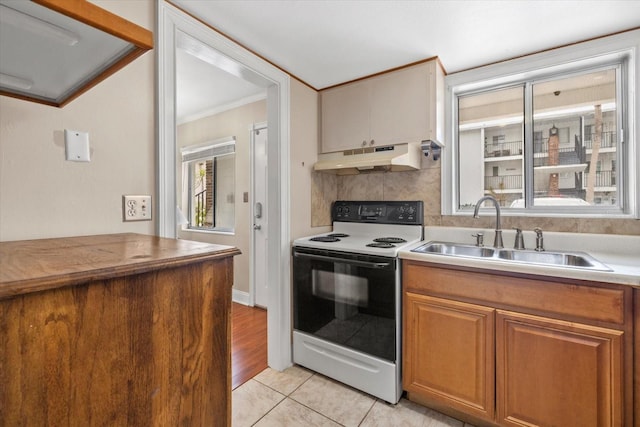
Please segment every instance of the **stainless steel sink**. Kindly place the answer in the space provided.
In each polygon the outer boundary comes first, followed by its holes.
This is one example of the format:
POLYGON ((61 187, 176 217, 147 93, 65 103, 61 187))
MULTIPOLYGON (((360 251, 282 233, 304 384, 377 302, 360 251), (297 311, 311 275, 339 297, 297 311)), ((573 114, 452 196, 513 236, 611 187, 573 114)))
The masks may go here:
POLYGON ((499 249, 488 247, 484 247, 446 242, 429 242, 412 250, 412 252, 450 256, 512 262, 530 264, 554 266, 606 271, 612 271, 606 265, 598 261, 586 253, 578 252, 543 251, 541 252, 524 250, 504 249, 499 249))
POLYGON ((586 253, 576 252, 541 252, 521 250, 517 250, 503 249, 498 252, 498 258, 505 260, 537 264, 554 265, 568 267, 575 267, 610 271, 609 268, 586 253))
POLYGON ((444 242, 431 242, 412 250, 414 252, 430 253, 435 254, 457 256, 480 258, 493 257, 496 251, 494 248, 473 246, 474 245, 466 245, 444 242))

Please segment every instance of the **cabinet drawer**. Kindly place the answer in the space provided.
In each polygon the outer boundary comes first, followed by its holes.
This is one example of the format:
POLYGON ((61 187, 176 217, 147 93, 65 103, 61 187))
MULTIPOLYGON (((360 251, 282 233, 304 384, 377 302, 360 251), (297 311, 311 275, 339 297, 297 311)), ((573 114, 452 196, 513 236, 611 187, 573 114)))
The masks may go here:
POLYGON ((418 262, 404 260, 403 265, 403 286, 405 291, 424 293, 511 309, 524 310, 531 313, 564 317, 570 320, 579 319, 623 327, 627 316, 632 312, 628 306, 631 300, 630 296, 624 297, 631 290, 606 284, 599 286, 580 285, 539 279, 516 277, 435 267, 418 262))

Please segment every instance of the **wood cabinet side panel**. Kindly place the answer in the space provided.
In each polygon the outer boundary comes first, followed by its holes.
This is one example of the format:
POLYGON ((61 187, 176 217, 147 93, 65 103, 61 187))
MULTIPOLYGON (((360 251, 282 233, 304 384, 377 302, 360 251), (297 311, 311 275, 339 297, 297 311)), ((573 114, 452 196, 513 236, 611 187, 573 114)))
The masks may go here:
POLYGON ((195 425, 230 425, 229 328, 232 258, 202 263, 30 294, 0 301, 0 378, 5 386, 0 394, 0 405, 6 425, 181 425, 186 422, 195 425))
POLYGON ((634 330, 633 353, 634 353, 633 360, 634 384, 634 403, 633 405, 634 409, 633 414, 635 427, 640 427, 640 289, 634 289, 634 330))
POLYGON ((623 425, 623 420, 622 331, 608 329, 499 310, 496 317, 496 388, 497 422, 511 426, 534 425, 556 425, 580 427, 615 426, 623 425))
POLYGON ((492 306, 531 311, 535 314, 554 315, 618 325, 622 328, 629 321, 630 289, 602 284, 602 286, 585 286, 542 280, 507 276, 478 272, 470 272, 452 269, 432 267, 416 262, 404 260, 403 274, 406 290, 421 292, 474 302, 485 303, 492 306))

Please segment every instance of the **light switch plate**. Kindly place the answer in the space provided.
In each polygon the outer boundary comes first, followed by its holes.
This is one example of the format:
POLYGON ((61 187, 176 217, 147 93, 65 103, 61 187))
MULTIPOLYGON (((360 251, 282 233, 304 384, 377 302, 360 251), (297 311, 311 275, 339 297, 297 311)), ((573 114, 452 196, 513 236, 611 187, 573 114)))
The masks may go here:
POLYGON ((83 132, 64 129, 65 143, 66 161, 90 162, 90 158, 89 137, 88 132, 83 132))
POLYGON ((150 221, 152 218, 152 212, 151 195, 123 195, 123 222, 136 221, 150 221))

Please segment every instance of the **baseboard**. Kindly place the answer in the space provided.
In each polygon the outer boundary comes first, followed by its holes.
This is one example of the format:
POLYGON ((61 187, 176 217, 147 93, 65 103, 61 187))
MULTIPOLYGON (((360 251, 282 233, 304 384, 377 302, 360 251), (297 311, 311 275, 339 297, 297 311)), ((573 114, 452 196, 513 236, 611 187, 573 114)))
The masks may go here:
POLYGON ((232 289, 232 301, 246 306, 250 306, 250 297, 249 293, 243 291, 235 290, 237 289, 232 289))

